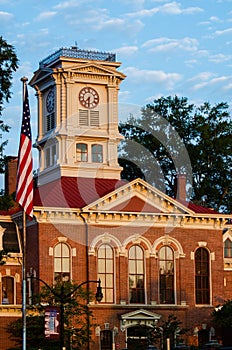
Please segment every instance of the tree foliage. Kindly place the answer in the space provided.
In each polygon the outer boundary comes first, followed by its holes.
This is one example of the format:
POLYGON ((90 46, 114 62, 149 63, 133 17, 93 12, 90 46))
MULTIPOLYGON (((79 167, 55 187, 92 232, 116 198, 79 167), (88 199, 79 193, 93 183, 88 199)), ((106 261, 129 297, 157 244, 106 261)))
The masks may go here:
MULTIPOLYGON (((60 341, 50 340, 46 340, 44 334, 44 317, 46 306, 61 306, 61 297, 63 297, 64 315, 64 342, 67 350, 70 349, 83 349, 89 340, 89 336, 91 335, 92 319, 92 314, 88 307, 87 302, 93 297, 83 288, 79 288, 75 292, 75 287, 79 286, 71 282, 65 282, 61 283, 57 283, 51 287, 47 286, 43 286, 40 293, 33 296, 33 302, 29 309, 30 316, 27 317, 27 340, 28 348, 33 349, 43 348, 44 349, 60 349, 60 341)), ((21 325, 17 322, 12 322, 8 328, 8 332, 12 335, 10 337, 18 343, 18 348, 14 349, 21 349, 22 321, 21 325)))
POLYGON ((120 123, 119 130, 125 138, 121 145, 119 162, 123 167, 122 177, 128 180, 132 180, 142 172, 146 181, 173 197, 176 192, 176 180, 177 174, 186 174, 188 185, 188 199, 194 202, 220 211, 231 212, 232 206, 232 178, 231 174, 232 160, 231 146, 232 142, 231 132, 232 128, 232 120, 228 110, 228 104, 223 102, 212 106, 207 102, 199 106, 189 104, 186 97, 168 96, 154 100, 154 104, 149 104, 141 110, 141 117, 135 119, 132 114, 125 123, 120 123))
MULTIPOLYGON (((4 103, 9 101, 12 95, 11 89, 12 85, 13 73, 17 70, 18 66, 18 59, 13 46, 9 44, 0 35, 0 140, 2 137, 2 133, 9 132, 10 127, 6 124, 4 122, 1 117, 4 107, 4 103)), ((2 173, 4 170, 4 151, 7 141, 0 143, 0 172, 2 173)))
POLYGON ((232 327, 232 299, 228 300, 222 305, 216 307, 212 313, 213 322, 216 327, 221 328, 232 327))

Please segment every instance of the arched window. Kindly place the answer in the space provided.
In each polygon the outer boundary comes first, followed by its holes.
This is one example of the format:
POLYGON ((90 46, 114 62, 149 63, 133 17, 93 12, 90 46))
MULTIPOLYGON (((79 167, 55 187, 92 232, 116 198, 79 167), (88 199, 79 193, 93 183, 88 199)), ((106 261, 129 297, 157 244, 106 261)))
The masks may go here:
POLYGON ((160 304, 173 304, 175 303, 174 292, 174 254, 172 248, 168 246, 163 246, 159 251, 159 286, 160 304))
POLYGON ((232 256, 232 242, 228 237, 224 243, 224 257, 227 258, 231 258, 232 256))
POLYGON ((103 149, 102 145, 97 144, 93 144, 95 145, 92 145, 92 162, 101 163, 103 162, 103 149))
POLYGON ((57 244, 54 248, 54 280, 57 281, 69 281, 70 279, 70 249, 68 245, 62 242, 57 244))
POLYGON ((14 278, 9 276, 6 276, 2 277, 2 304, 14 304, 14 278))
POLYGON ((196 304, 209 304, 210 302, 210 292, 209 271, 209 254, 206 248, 198 248, 195 253, 195 286, 196 300, 196 304))
POLYGON ((103 293, 103 297, 102 302, 109 303, 113 303, 114 301, 114 258, 113 249, 107 244, 102 244, 98 249, 98 278, 100 278, 103 293))
POLYGON ((83 143, 79 143, 77 144, 76 145, 76 159, 77 161, 86 162, 88 161, 87 146, 88 145, 83 143))
POLYGON ((144 278, 144 253, 142 249, 142 248, 137 245, 133 245, 129 250, 129 299, 130 303, 145 303, 145 294, 144 285, 145 287, 144 278))

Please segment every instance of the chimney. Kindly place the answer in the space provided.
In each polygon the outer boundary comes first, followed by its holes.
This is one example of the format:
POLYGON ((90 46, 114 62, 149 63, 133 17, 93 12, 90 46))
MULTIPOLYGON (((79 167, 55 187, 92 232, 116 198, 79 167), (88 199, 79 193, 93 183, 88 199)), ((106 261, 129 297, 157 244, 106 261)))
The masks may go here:
POLYGON ((175 189, 176 199, 180 201, 186 201, 186 174, 177 174, 176 180, 175 183, 175 189))
POLYGON ((17 167, 18 157, 14 156, 8 156, 6 160, 5 171, 5 194, 7 194, 9 195, 15 192, 16 190, 16 185, 17 171, 17 167))

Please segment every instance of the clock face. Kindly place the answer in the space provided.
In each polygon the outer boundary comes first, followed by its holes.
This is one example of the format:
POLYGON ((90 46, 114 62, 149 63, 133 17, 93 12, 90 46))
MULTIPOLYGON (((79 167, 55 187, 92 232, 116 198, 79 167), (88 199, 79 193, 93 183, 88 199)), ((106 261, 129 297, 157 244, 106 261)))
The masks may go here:
POLYGON ((98 93, 92 88, 90 87, 86 87, 82 89, 79 94, 79 100, 82 106, 89 109, 94 108, 98 105, 99 101, 99 97, 98 93))
POLYGON ((46 101, 46 107, 48 112, 51 113, 54 109, 55 103, 55 99, 54 90, 50 90, 47 96, 46 101))

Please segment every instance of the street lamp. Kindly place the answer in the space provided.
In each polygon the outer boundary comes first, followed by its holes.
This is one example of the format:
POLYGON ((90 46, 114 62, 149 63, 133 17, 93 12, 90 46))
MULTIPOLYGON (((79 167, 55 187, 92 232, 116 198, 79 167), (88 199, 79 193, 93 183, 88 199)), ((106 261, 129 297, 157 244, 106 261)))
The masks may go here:
POLYGON ((31 274, 29 278, 31 279, 31 286, 32 284, 32 279, 35 279, 41 282, 49 289, 51 293, 59 299, 60 303, 60 350, 63 350, 64 346, 64 305, 69 298, 81 287, 86 284, 93 283, 97 283, 97 291, 95 295, 96 300, 99 302, 102 300, 103 296, 101 284, 101 280, 91 280, 85 281, 76 286, 74 289, 67 293, 64 293, 64 288, 63 284, 62 284, 60 293, 58 293, 51 288, 45 281, 31 274))

